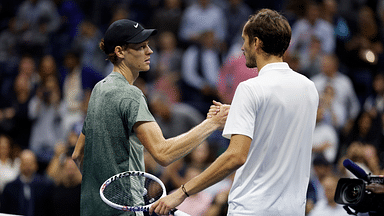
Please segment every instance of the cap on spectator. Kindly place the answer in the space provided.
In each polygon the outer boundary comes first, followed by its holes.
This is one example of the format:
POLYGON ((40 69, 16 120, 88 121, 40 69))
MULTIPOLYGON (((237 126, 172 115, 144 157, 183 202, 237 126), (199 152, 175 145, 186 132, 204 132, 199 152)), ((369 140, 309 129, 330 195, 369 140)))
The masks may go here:
POLYGON ((122 19, 114 22, 109 26, 105 34, 104 38, 105 50, 106 54, 112 53, 115 47, 120 45, 129 44, 135 44, 140 43, 146 40, 151 36, 157 33, 157 29, 145 29, 138 23, 134 21, 127 19, 122 19))

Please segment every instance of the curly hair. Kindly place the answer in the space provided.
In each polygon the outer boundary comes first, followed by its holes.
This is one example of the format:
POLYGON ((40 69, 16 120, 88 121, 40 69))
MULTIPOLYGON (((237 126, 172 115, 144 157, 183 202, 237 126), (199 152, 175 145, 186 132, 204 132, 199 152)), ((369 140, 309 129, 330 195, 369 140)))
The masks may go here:
POLYGON ((250 38, 249 42, 252 43, 255 37, 259 38, 262 42, 262 50, 268 54, 275 55, 281 57, 283 56, 289 45, 291 37, 291 28, 286 18, 280 14, 276 11, 269 9, 260 9, 255 15, 251 15, 244 29, 245 34, 250 38))

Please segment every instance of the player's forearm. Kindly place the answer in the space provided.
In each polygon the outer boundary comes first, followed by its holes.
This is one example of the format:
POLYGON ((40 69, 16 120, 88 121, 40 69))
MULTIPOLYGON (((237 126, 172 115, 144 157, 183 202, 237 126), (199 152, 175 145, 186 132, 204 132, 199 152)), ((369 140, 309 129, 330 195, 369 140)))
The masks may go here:
POLYGON ((168 159, 165 164, 169 164, 174 161, 179 159, 187 154, 204 141, 213 132, 220 127, 212 121, 207 119, 189 131, 176 137, 171 138, 164 141, 164 147, 162 153, 168 159))
POLYGON ((204 171, 198 176, 187 182, 184 186, 188 195, 192 195, 198 193, 203 190, 224 179, 235 171, 245 163, 245 160, 237 156, 227 152, 225 152, 220 156, 204 171))

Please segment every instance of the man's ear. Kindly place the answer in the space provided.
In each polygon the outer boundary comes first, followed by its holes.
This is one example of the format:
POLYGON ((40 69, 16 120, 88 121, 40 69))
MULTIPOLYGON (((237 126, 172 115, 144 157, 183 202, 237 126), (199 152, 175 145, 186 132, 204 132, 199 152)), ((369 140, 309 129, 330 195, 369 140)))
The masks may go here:
POLYGON ((122 58, 124 58, 124 54, 123 51, 124 51, 122 47, 120 46, 116 46, 114 51, 117 57, 122 58))
POLYGON ((263 43, 262 42, 258 37, 255 37, 254 39, 254 43, 255 49, 256 51, 260 49, 261 49, 263 43))

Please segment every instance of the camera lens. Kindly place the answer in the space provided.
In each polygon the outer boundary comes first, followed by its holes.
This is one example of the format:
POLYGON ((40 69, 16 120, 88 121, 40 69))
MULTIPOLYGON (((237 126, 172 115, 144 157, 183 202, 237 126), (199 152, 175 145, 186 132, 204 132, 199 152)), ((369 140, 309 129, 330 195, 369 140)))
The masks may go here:
POLYGON ((350 184, 345 185, 342 191, 342 195, 344 202, 349 203, 356 203, 360 200, 363 195, 363 189, 364 191, 363 185, 354 183, 350 183, 350 184))

